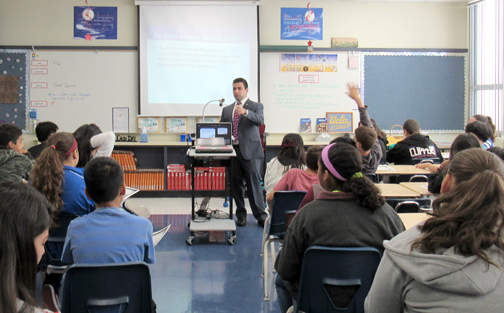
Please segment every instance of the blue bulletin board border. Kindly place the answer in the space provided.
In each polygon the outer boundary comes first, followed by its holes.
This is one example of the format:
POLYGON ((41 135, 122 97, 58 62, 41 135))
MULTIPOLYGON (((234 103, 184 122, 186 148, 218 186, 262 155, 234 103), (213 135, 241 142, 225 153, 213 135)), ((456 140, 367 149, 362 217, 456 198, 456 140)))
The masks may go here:
POLYGON ((28 126, 27 121, 27 111, 29 100, 29 63, 28 50, 0 50, 0 76, 7 77, 17 77, 18 81, 16 98, 14 103, 10 103, 0 102, 0 124, 4 124, 8 123, 17 126, 23 130, 27 130, 28 126))

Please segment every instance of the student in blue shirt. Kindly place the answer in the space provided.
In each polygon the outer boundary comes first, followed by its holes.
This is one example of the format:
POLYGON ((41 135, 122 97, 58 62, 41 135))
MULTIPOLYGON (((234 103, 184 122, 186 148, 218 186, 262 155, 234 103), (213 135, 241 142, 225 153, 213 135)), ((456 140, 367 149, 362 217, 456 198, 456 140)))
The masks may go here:
POLYGON ((149 220, 129 213, 119 207, 126 192, 124 182, 122 169, 117 161, 108 157, 99 157, 91 160, 84 170, 84 177, 86 184, 86 195, 96 203, 96 210, 90 214, 77 218, 70 223, 63 251, 62 260, 71 263, 113 263, 118 262, 141 261, 148 263, 155 263, 154 247, 152 234, 153 226, 149 220))

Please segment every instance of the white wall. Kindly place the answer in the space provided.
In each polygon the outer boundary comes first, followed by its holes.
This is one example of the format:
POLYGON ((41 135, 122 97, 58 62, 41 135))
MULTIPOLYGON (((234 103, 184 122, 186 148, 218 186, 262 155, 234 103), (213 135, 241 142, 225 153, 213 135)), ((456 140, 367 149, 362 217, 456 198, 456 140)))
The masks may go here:
MULTIPOLYGON (((331 37, 353 37, 359 39, 359 47, 366 48, 439 48, 468 49, 468 26, 467 7, 465 3, 403 2, 353 2, 330 0, 311 1, 310 8, 324 8, 323 40, 314 42, 314 47, 330 47, 331 37)), ((292 40, 280 40, 280 7, 306 7, 308 1, 288 0, 263 0, 260 9, 260 45, 306 45, 306 41, 292 40)))

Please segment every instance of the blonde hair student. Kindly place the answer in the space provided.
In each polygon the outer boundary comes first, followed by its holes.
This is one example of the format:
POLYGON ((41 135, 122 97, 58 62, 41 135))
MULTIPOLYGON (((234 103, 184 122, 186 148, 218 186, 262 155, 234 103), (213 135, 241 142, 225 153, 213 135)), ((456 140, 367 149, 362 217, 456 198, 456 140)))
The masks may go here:
POLYGON ((449 165, 447 174, 441 188, 441 196, 434 201, 432 217, 422 224, 412 228, 390 240, 384 242, 385 251, 365 304, 366 312, 502 312, 502 297, 504 293, 504 164, 498 157, 479 148, 472 148, 457 153, 449 165))

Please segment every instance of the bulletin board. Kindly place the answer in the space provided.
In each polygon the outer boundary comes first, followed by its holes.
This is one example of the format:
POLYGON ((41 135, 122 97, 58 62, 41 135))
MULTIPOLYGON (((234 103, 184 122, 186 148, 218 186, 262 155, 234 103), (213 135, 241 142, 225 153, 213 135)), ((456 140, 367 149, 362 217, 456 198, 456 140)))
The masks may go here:
POLYGON ((27 105, 29 97, 28 88, 28 58, 26 50, 0 50, 0 124, 10 123, 24 130, 27 130, 27 105))

